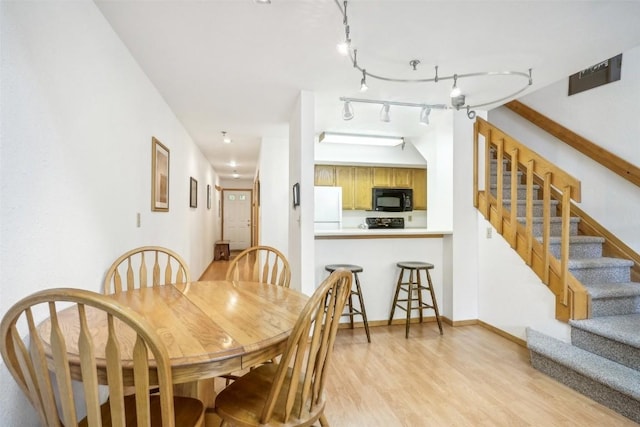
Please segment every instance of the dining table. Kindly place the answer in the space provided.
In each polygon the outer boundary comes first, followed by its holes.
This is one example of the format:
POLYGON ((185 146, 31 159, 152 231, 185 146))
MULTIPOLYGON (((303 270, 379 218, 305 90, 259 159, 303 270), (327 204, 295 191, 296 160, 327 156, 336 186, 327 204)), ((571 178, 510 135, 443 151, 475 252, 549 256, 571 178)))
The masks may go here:
MULTIPOLYGON (((124 291, 107 296, 130 308, 144 317, 166 345, 172 366, 172 377, 176 394, 198 397, 209 407, 215 395, 212 389, 212 378, 243 370, 272 359, 282 353, 299 314, 308 300, 307 296, 290 288, 255 282, 218 280, 214 281, 198 281, 181 284, 155 286, 124 291)), ((73 378, 80 380, 78 337, 80 331, 77 313, 73 306, 59 311, 58 317, 68 349, 69 362, 73 378)), ((105 314, 88 308, 87 316, 98 360, 104 360, 104 345, 107 335, 107 323, 105 314)), ((47 340, 50 335, 50 321, 46 320, 39 325, 39 333, 47 340)), ((98 367, 98 380, 106 384, 106 365, 98 367)), ((122 341, 133 346, 133 340, 122 341)), ((133 373, 124 371, 125 378, 133 373)), ((130 353, 123 348, 124 355, 130 353)))

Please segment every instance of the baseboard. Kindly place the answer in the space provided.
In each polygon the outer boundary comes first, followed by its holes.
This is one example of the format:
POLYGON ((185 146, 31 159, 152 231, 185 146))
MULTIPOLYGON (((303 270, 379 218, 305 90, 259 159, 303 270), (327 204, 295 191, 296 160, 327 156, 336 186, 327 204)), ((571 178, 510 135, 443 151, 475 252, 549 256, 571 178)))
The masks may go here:
MULTIPOLYGON (((470 319, 458 321, 454 321, 444 316, 441 316, 441 321, 453 327, 458 327, 474 325, 478 325, 506 339, 526 348, 526 340, 513 335, 487 323, 477 319, 470 319)), ((384 326, 388 326, 388 320, 369 321, 369 327, 384 326)), ((406 324, 406 319, 393 319, 391 325, 402 325, 406 324)), ((436 322, 435 316, 424 317, 422 322, 436 322)), ((339 328, 350 328, 350 324, 348 321, 340 323, 339 328)), ((354 322, 354 328, 360 328, 364 327, 363 322, 354 322)), ((419 323, 419 318, 411 318, 411 323, 419 323)))

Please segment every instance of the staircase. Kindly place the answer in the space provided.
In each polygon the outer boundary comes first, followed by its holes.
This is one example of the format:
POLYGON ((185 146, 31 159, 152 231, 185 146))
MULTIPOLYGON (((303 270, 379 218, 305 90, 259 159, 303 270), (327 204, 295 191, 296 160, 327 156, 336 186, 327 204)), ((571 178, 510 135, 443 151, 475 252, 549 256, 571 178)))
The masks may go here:
MULTIPOLYGON (((568 320, 571 327, 571 343, 566 343, 531 329, 527 330, 527 344, 531 354, 531 363, 535 368, 600 403, 640 423, 640 283, 631 281, 632 260, 603 256, 604 237, 579 234, 580 217, 572 216, 569 220, 568 272, 586 288, 590 302, 590 317, 582 320, 568 320)), ((526 187, 522 173, 518 172, 516 182, 518 186, 517 191, 512 192, 512 165, 503 159, 502 196, 498 197, 497 160, 491 159, 490 193, 493 198, 502 202, 505 217, 510 216, 513 204, 510 197, 515 193, 518 199, 515 204, 517 222, 524 225, 526 221, 526 187)), ((548 252, 557 260, 561 259, 562 221, 558 214, 558 200, 550 200, 549 205, 549 225, 548 252)), ((544 203, 539 197, 540 186, 534 185, 533 192, 535 199, 532 204, 532 232, 537 242, 542 243, 544 228, 544 203)))

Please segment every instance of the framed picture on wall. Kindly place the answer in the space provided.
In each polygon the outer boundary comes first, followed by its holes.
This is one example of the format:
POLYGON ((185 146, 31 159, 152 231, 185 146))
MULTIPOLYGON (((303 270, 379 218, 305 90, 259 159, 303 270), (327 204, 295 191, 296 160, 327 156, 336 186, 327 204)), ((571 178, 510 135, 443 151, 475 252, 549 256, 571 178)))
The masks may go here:
POLYGON ((194 177, 190 177, 190 199, 189 206, 193 208, 197 208, 197 181, 194 177))
POLYGON ((207 191, 206 189, 207 195, 207 209, 211 209, 211 186, 209 185, 207 185, 207 191))
POLYGON ((154 137, 152 137, 152 180, 151 211, 169 212, 169 159, 170 153, 169 149, 160 142, 154 137))

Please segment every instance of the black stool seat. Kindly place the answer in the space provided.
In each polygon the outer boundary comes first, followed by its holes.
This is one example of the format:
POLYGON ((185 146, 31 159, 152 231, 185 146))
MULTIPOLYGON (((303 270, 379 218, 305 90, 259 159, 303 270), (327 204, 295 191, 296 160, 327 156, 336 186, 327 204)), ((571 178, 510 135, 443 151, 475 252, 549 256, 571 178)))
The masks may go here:
POLYGON ((363 268, 361 266, 350 264, 332 264, 324 266, 326 271, 332 272, 339 269, 343 269, 351 271, 352 273, 356 273, 363 272, 363 268))
POLYGON ((388 324, 391 324, 396 307, 406 311, 406 322, 405 337, 408 338, 412 311, 417 309, 419 313, 420 324, 423 322, 423 310, 430 309, 434 310, 439 329, 441 336, 443 333, 442 326, 432 282, 429 271, 434 268, 433 264, 425 262, 413 261, 403 261, 396 264, 400 270, 388 324), (422 291, 428 290, 431 298, 431 304, 427 303, 423 298, 422 291), (406 299, 398 299, 400 291, 408 293, 406 299), (423 283, 421 279, 421 270, 426 274, 427 283, 423 283), (404 281, 405 271, 408 271, 409 275, 408 281, 404 281), (401 305, 406 302, 406 306, 401 305))
POLYGON ((341 315, 350 317, 350 325, 353 330, 354 326, 354 315, 361 315, 363 319, 363 322, 368 342, 371 343, 370 335, 364 302, 358 274, 359 273, 363 272, 363 268, 359 265, 347 264, 330 264, 325 266, 325 271, 333 272, 339 269, 349 270, 353 274, 354 278, 355 289, 352 288, 351 292, 345 306, 347 311, 341 315), (354 307, 353 302, 353 297, 354 295, 358 297, 359 306, 359 310, 354 307))
POLYGON ((408 269, 433 269, 434 265, 430 263, 413 261, 409 261, 407 262, 398 262, 397 265, 398 267, 408 269))

